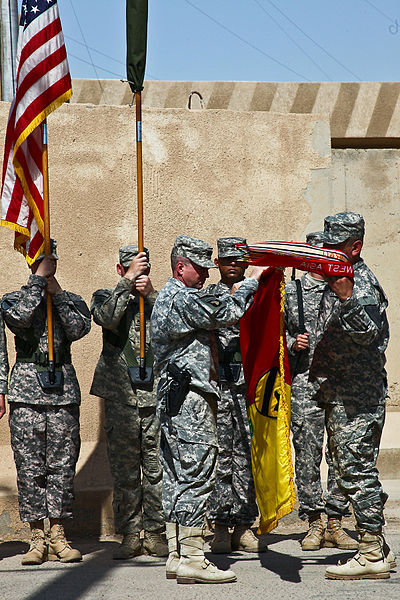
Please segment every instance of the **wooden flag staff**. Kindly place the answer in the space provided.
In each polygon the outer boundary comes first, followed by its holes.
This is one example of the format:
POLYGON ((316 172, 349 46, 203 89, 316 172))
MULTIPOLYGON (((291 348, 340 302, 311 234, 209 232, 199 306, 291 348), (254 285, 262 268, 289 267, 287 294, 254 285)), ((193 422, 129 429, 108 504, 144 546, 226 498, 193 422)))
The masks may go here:
MULTIPOLYGON (((137 173, 137 200, 138 222, 138 252, 144 252, 144 234, 143 211, 143 178, 142 155, 142 115, 141 92, 137 91, 135 94, 136 118, 136 151, 137 173)), ((153 381, 153 371, 151 366, 146 366, 145 333, 146 335, 145 324, 144 297, 139 294, 139 311, 140 333, 140 344, 139 367, 137 375, 135 378, 136 383, 144 383, 153 381)))
MULTIPOLYGON (((63 374, 61 370, 56 371, 55 367, 54 354, 53 321, 53 314, 52 299, 50 294, 46 292, 47 319, 48 337, 48 371, 38 371, 37 375, 41 386, 44 391, 48 393, 56 393, 62 391, 63 385, 63 374)), ((50 221, 49 188, 48 162, 47 127, 47 120, 43 120, 42 157, 43 187, 43 211, 44 233, 44 244, 45 256, 51 256, 50 221)))

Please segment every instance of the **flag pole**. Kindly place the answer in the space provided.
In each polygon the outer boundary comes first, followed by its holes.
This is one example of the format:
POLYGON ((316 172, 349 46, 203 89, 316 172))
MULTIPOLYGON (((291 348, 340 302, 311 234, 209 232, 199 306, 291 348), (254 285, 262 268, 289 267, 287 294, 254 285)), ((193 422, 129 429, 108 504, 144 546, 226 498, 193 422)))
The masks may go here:
MULTIPOLYGON (((143 190, 142 147, 142 99, 141 92, 143 88, 146 58, 148 8, 148 0, 126 0, 126 27, 127 49, 127 80, 135 97, 136 117, 136 132, 137 194, 138 228, 138 251, 143 253, 144 247, 143 190)), ((139 367, 134 366, 130 372, 132 382, 137 385, 153 383, 153 371, 151 366, 146 366, 146 341, 145 308, 144 296, 139 295, 140 350, 139 357, 139 367)))
MULTIPOLYGON (((50 225, 49 187, 48 164, 47 126, 47 119, 43 121, 42 135, 43 133, 42 155, 43 185, 43 210, 44 232, 44 244, 45 256, 51 256, 50 225)), ((52 299, 50 294, 46 292, 47 315, 48 337, 49 376, 51 384, 54 384, 54 373, 55 369, 54 360, 53 320, 52 303, 52 299)))
MULTIPOLYGON (((143 179, 142 156, 142 114, 141 91, 135 91, 136 118, 136 151, 137 173, 137 201, 138 223, 138 252, 144 252, 144 235, 143 212, 143 179)), ((140 295, 139 300, 140 344, 139 373, 140 379, 144 380, 146 376, 145 351, 145 325, 144 302, 144 297, 140 295)))

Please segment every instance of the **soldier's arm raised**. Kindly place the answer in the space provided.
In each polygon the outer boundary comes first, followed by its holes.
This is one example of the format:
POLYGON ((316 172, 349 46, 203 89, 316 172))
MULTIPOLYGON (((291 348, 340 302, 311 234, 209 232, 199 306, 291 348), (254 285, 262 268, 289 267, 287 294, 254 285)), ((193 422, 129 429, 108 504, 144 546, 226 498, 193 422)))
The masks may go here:
POLYGON ((90 331, 91 325, 91 315, 88 307, 82 298, 78 295, 64 291, 61 293, 56 294, 52 297, 54 307, 61 319, 66 336, 69 341, 75 341, 85 336, 90 331))
POLYGON ((94 320, 97 324, 107 329, 116 330, 126 310, 129 300, 132 287, 132 281, 122 276, 116 287, 112 290, 105 289, 96 291, 92 297, 90 310, 94 320))
POLYGON ((29 278, 27 284, 23 286, 17 293, 6 294, 3 298, 2 303, 2 307, 5 323, 13 330, 16 328, 30 328, 35 312, 40 305, 43 297, 43 291, 48 283, 46 278, 32 273, 29 278))
POLYGON ((229 326, 237 322, 243 315, 251 303, 258 286, 257 280, 253 278, 249 278, 244 281, 239 289, 231 296, 227 295, 221 298, 215 296, 206 292, 193 292, 182 295, 178 301, 181 305, 178 308, 184 321, 192 328, 212 330, 220 327, 229 326))
POLYGON ((359 298, 353 296, 341 302, 340 311, 340 321, 343 328, 349 335, 356 344, 363 345, 368 345, 374 342, 380 336, 383 331, 388 329, 387 319, 385 310, 386 304, 379 301, 376 292, 359 298))

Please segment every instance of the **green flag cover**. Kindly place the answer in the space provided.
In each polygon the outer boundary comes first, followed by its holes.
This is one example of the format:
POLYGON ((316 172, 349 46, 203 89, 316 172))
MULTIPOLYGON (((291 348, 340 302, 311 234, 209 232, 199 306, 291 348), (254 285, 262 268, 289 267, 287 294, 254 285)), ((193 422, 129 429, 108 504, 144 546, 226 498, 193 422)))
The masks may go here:
POLYGON ((147 34, 148 6, 148 0, 126 0, 126 21, 127 43, 127 78, 133 93, 140 92, 143 88, 146 58, 147 34))

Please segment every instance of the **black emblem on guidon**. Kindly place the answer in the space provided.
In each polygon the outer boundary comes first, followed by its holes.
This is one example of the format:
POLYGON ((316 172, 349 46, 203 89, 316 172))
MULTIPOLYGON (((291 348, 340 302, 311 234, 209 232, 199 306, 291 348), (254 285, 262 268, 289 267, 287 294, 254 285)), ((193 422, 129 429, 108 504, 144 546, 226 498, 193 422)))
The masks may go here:
POLYGON ((281 395, 280 391, 280 387, 277 386, 277 378, 279 375, 279 371, 278 367, 274 367, 262 375, 257 383, 255 397, 255 404, 257 411, 265 417, 274 418, 276 419, 278 415, 279 405, 281 395))

